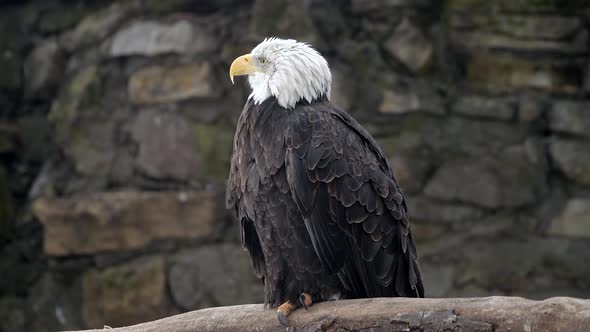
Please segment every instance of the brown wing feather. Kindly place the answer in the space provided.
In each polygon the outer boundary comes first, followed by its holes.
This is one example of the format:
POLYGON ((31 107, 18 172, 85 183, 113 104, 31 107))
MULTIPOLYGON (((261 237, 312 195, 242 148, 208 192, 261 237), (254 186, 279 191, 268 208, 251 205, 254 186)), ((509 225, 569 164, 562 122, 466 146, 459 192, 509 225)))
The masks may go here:
POLYGON ((292 194, 303 216, 314 247, 324 266, 329 270, 337 273, 345 286, 354 297, 390 296, 405 296, 422 297, 424 292, 417 260, 415 244, 410 233, 406 204, 383 153, 374 140, 358 123, 347 114, 334 108, 328 101, 297 107, 290 117, 286 136, 287 152, 286 157, 287 177, 292 194))

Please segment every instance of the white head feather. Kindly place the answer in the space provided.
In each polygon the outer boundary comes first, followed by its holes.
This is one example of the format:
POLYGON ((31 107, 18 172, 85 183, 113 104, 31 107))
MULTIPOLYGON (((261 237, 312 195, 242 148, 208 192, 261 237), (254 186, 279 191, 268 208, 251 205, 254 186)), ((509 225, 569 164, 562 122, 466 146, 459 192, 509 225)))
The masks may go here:
POLYGON ((249 76, 249 83, 252 89, 251 97, 257 105, 273 95, 282 107, 293 108, 297 102, 303 100, 310 102, 321 97, 330 98, 331 74, 327 61, 314 49, 307 44, 290 39, 267 38, 253 49, 251 53, 253 62, 262 70, 249 76))

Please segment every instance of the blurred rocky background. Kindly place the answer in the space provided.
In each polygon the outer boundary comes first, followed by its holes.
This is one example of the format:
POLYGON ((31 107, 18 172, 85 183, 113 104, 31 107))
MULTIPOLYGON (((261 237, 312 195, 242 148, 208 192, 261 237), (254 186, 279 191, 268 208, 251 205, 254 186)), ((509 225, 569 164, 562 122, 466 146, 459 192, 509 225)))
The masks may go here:
POLYGON ((224 207, 224 187, 235 124, 249 91, 244 79, 231 86, 227 72, 230 62, 268 36, 291 37, 311 43, 328 58, 334 74, 333 103, 348 110, 373 133, 387 153, 409 203, 429 297, 515 295, 538 299, 559 295, 590 297, 590 69, 589 44, 590 0, 359 0, 337 1, 145 0, 105 1, 49 0, 45 1, 1 1, 0 10, 0 332, 43 331, 131 324, 202 307, 261 302, 261 288, 239 243, 238 226, 224 207))

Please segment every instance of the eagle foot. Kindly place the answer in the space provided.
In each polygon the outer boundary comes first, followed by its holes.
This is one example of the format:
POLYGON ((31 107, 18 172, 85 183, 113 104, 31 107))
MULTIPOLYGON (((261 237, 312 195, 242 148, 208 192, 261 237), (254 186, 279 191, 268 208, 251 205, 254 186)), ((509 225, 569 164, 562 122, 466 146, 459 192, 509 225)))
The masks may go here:
POLYGON ((311 306, 313 301, 311 295, 308 293, 302 292, 299 297, 299 302, 301 306, 305 308, 305 310, 309 311, 309 306, 311 306))
POLYGON ((313 301, 311 295, 308 293, 302 292, 298 299, 299 304, 291 301, 288 301, 280 305, 277 309, 277 318, 283 326, 289 326, 289 322, 287 318, 290 313, 300 307, 302 307, 309 311, 309 306, 311 306, 313 301))
POLYGON ((290 301, 287 301, 279 306, 277 309, 277 318, 282 325, 286 327, 289 326, 289 322, 287 318, 287 317, 293 310, 297 309, 298 305, 290 301))

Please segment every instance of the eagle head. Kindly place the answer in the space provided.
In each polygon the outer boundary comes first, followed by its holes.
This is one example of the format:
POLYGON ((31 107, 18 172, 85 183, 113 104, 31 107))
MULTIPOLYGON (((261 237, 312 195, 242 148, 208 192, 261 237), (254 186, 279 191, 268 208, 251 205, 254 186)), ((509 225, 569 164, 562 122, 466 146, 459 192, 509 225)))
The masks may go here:
POLYGON ((296 103, 303 100, 309 103, 320 98, 330 98, 331 74, 327 61, 317 51, 307 44, 290 39, 268 38, 259 44, 249 53, 236 58, 231 65, 229 73, 233 84, 234 76, 247 75, 252 91, 251 97, 257 105, 273 95, 282 107, 289 109, 294 107, 296 103))

